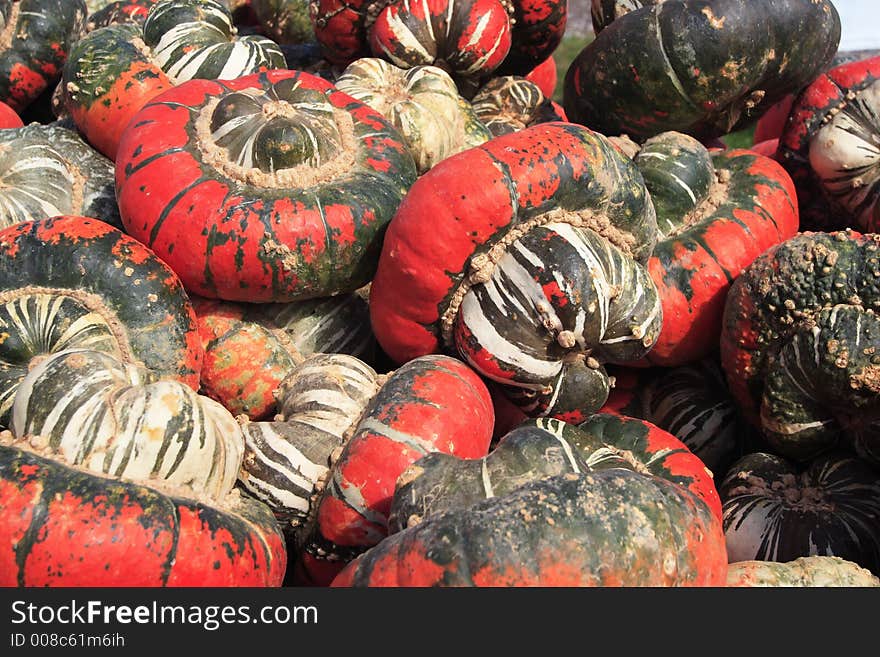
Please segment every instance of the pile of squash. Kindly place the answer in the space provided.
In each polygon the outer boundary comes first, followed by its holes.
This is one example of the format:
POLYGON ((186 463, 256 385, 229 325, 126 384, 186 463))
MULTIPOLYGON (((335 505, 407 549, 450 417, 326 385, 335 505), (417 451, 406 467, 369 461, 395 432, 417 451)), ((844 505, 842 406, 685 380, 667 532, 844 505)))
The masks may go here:
POLYGON ((844 61, 838 56, 841 22, 832 0, 592 0, 594 36, 559 77, 553 55, 566 32, 567 0, 0 0, 0 586, 880 586, 880 232, 880 63, 880 56, 844 61), (754 127, 753 148, 727 149, 723 136, 754 127))

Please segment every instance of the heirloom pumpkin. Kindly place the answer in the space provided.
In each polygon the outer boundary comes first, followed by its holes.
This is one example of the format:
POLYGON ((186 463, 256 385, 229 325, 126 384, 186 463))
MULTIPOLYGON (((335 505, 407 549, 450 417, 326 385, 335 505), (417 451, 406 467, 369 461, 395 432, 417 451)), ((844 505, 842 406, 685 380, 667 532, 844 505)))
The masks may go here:
POLYGON ((640 142, 649 137, 670 130, 685 132, 702 140, 722 136, 747 125, 788 94, 799 91, 830 63, 840 40, 840 18, 831 0, 769 0, 758 3, 741 0, 669 0, 628 11, 602 29, 574 60, 566 73, 564 85, 564 108, 569 119, 608 135, 626 134, 640 142))
POLYGON ((880 235, 861 236, 850 232, 800 234, 788 240, 757 258, 732 285, 725 308, 720 354, 731 392, 748 419, 760 429, 774 450, 789 458, 804 461, 838 445, 849 447, 875 465, 880 464, 880 441, 876 421, 880 398, 880 323, 875 312, 880 305, 880 235))
POLYGON ((301 545, 311 531, 314 520, 314 505, 324 487, 332 460, 347 440, 349 430, 360 418, 366 406, 379 390, 383 382, 372 368, 355 357, 342 354, 314 354, 295 367, 283 381, 277 391, 279 412, 274 421, 241 423, 246 449, 239 480, 248 491, 271 508, 295 546, 301 545))
POLYGON ((658 290, 663 308, 663 325, 659 338, 646 359, 649 363, 672 367, 705 358, 717 349, 725 298, 732 281, 761 253, 794 235, 798 229, 798 201, 792 181, 783 168, 771 159, 746 150, 729 150, 711 153, 695 139, 682 133, 666 132, 646 140, 634 155, 634 162, 641 172, 655 208, 661 236, 649 260, 648 269, 658 290))
POLYGON ((154 380, 149 373, 107 353, 76 348, 53 354, 35 366, 25 377, 14 400, 11 433, 0 439, 0 499, 5 509, 18 511, 0 531, 7 549, 0 551, 1 577, 6 585, 117 586, 278 586, 287 567, 283 539, 271 513, 259 503, 242 499, 233 489, 241 465, 244 443, 237 422, 224 408, 176 379, 154 380))
POLYGON ((507 494, 491 498, 467 508, 451 510, 391 536, 349 564, 333 581, 334 586, 715 586, 724 585, 727 563, 721 524, 705 504, 682 487, 659 478, 624 469, 611 469, 593 473, 565 474, 526 483, 507 494))
POLYGON ((507 9, 501 0, 425 0, 421 3, 393 2, 380 11, 368 32, 370 48, 374 56, 386 58, 398 67, 407 68, 422 65, 435 65, 447 69, 465 93, 477 86, 480 79, 488 77, 504 60, 511 48, 511 27, 507 9))
POLYGON ((406 467, 429 452, 438 451, 475 459, 487 453, 492 435, 493 417, 491 400, 485 386, 472 370, 458 360, 443 355, 428 355, 413 359, 390 374, 366 406, 361 416, 350 430, 350 436, 334 459, 313 509, 314 525, 297 550, 300 557, 294 571, 298 583, 329 584, 345 563, 382 540, 388 533, 387 520, 396 480, 406 467))
POLYGON ((197 390, 203 355, 192 306, 177 276, 145 246, 104 222, 85 217, 59 217, 19 223, 0 232, 0 326, 6 338, 0 343, 0 424, 8 426, 8 416, 20 381, 38 360, 51 353, 77 347, 103 351, 162 376, 178 379, 197 390))
POLYGON ((880 579, 868 570, 850 561, 832 556, 808 556, 781 563, 757 560, 743 561, 729 564, 726 586, 731 587, 880 587, 880 579))
POLYGON ((201 374, 201 391, 221 403, 235 415, 244 414, 253 420, 266 419, 275 409, 275 391, 290 372, 307 357, 318 352, 351 354, 370 361, 375 351, 375 342, 369 322, 369 311, 366 301, 356 292, 333 297, 281 304, 245 304, 197 298, 193 299, 205 356, 201 374))
POLYGON ((432 0, 415 3, 392 0, 316 0, 310 4, 310 15, 316 37, 327 59, 344 66, 358 58, 371 55, 386 58, 400 66, 433 64, 442 59, 449 70, 464 73, 465 79, 487 74, 496 69, 503 74, 524 75, 548 58, 561 42, 567 19, 567 0, 541 0, 527 2, 523 0, 432 0))
POLYGON ((546 123, 503 136, 444 160, 418 179, 404 199, 388 229, 370 297, 371 320, 379 344, 395 362, 443 350, 455 351, 482 375, 499 383, 531 415, 548 415, 573 420, 582 419, 605 403, 609 384, 602 362, 640 360, 656 342, 663 316, 656 288, 644 267, 657 239, 655 212, 638 170, 604 137, 572 123, 546 123))
POLYGON ((252 35, 237 38, 229 11, 216 0, 162 0, 151 6, 142 25, 132 22, 113 24, 90 32, 77 42, 64 66, 62 78, 62 101, 73 120, 92 145, 111 159, 115 159, 122 132, 133 116, 148 102, 162 92, 190 79, 231 79, 269 69, 282 69, 287 65, 278 45, 265 37, 252 35))
POLYGON ((863 60, 845 63, 819 75, 796 99, 780 140, 777 157, 794 179, 804 215, 803 227, 814 230, 830 230, 850 227, 870 232, 880 231, 880 112, 880 55, 863 60))
POLYGON ((710 473, 702 462, 672 435, 646 421, 608 414, 596 414, 587 422, 576 425, 553 419, 542 418, 525 421, 502 437, 493 451, 485 457, 468 460, 437 452, 424 456, 401 474, 396 485, 389 518, 389 529, 393 533, 422 522, 448 510, 470 506, 484 499, 507 494, 527 482, 551 476, 622 468, 672 481, 686 489, 702 500, 715 517, 721 520, 721 503, 710 473))
POLYGON ((471 101, 476 117, 485 124, 494 136, 514 132, 539 123, 565 120, 564 112, 544 95, 538 85, 524 78, 516 76, 502 76, 493 78, 480 88, 471 101))
POLYGON ((713 359, 705 359, 698 362, 675 368, 656 368, 623 372, 618 368, 611 371, 615 378, 615 387, 602 411, 641 418, 677 437, 716 475, 721 476, 733 461, 758 446, 760 440, 755 431, 742 416, 728 388, 720 365, 713 359))
POLYGON ((178 274, 189 291, 205 297, 248 302, 288 302, 355 291, 373 277, 385 227, 417 174, 412 157, 397 132, 381 115, 321 79, 303 72, 272 71, 227 81, 192 80, 162 94, 136 115, 122 139, 116 163, 117 193, 122 220, 129 233, 155 250, 178 274))
POLYGON ((759 452, 745 456, 734 463, 717 488, 723 504, 725 537, 730 562, 753 560, 788 562, 797 558, 817 555, 836 556, 856 563, 880 576, 880 481, 872 468, 848 453, 829 452, 801 466, 774 455, 759 452))
POLYGON ((0 229, 25 221, 40 220, 57 215, 75 215, 99 218, 117 228, 122 227, 115 195, 115 180, 113 163, 88 145, 76 131, 58 123, 47 125, 34 123, 28 126, 0 131, 0 229))
POLYGON ((83 32, 87 12, 84 0, 0 0, 0 99, 19 113, 29 106, 48 89, 58 81, 71 47, 83 32))
POLYGON ((435 66, 417 66, 403 70, 379 58, 361 58, 348 65, 334 84, 339 90, 368 105, 384 116, 401 134, 414 157, 419 174, 424 173, 442 159, 466 149, 484 143, 493 135, 480 120, 471 106, 459 93, 454 81, 446 72, 435 66))

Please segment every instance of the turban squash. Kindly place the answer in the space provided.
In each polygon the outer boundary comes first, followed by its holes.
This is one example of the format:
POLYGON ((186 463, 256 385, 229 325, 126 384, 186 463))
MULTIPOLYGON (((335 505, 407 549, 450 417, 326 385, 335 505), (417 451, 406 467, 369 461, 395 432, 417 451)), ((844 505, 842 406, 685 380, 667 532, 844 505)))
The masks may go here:
POLYGON ((609 382, 602 362, 639 360, 657 340, 663 318, 659 298, 645 266, 658 237, 654 209, 637 168, 604 137, 573 123, 542 123, 495 139, 446 159, 415 181, 388 227, 370 296, 371 321, 379 345, 395 362, 446 350, 458 354, 484 376, 499 383, 529 414, 582 419, 605 403, 609 382))
POLYGON ((378 113, 335 88, 330 82, 303 72, 284 70, 264 72, 227 81, 190 80, 154 99, 137 114, 122 137, 116 162, 117 194, 122 221, 130 234, 145 243, 173 268, 189 291, 204 297, 247 302, 287 302, 353 291, 368 283, 374 272, 386 226, 416 175, 413 159, 396 130, 378 113))
POLYGON ((698 459, 671 436, 632 419, 598 415, 580 428, 554 419, 530 420, 508 433, 488 457, 467 460, 436 453, 423 456, 400 475, 391 506, 391 527, 396 531, 349 564, 333 581, 334 586, 713 586, 722 585, 727 571, 727 558, 720 518, 720 504, 711 479, 698 459))
POLYGON ((6 426, 19 383, 33 365, 48 354, 73 348, 99 350, 163 376, 180 380, 196 390, 204 356, 191 303, 175 273, 141 243, 104 222, 86 217, 68 216, 18 223, 0 232, 0 329, 5 337, 0 346, 0 423, 6 426))
POLYGON ((9 586, 279 586, 287 566, 282 534, 269 508, 234 491, 244 448, 241 431, 231 413, 178 380, 159 378, 110 354, 86 349, 72 349, 55 353, 36 365, 26 376, 15 399, 11 431, 0 436, 0 502, 9 515, 0 530, 0 583, 9 586))
POLYGON ((93 30, 76 42, 64 66, 61 84, 62 103, 76 125, 94 147, 108 157, 115 160, 122 132, 135 113, 160 93, 190 79, 231 79, 269 69, 285 68, 285 59, 277 44, 264 37, 251 35, 238 37, 229 10, 215 0, 161 0, 151 6, 144 22, 121 22, 93 30))
POLYGON ((84 0, 1 0, 0 5, 0 100, 20 113, 33 103, 41 94, 58 81, 70 51, 84 29, 86 17, 86 6, 84 0))
POLYGON ((627 134, 637 142, 670 129, 688 133, 702 140, 719 137, 747 125, 788 94, 797 92, 817 76, 831 61, 837 49, 841 28, 839 16, 831 0, 767 0, 759 3, 746 0, 669 0, 643 6, 619 16, 598 33, 573 61, 566 74, 564 84, 564 108, 569 119, 608 135, 627 134))

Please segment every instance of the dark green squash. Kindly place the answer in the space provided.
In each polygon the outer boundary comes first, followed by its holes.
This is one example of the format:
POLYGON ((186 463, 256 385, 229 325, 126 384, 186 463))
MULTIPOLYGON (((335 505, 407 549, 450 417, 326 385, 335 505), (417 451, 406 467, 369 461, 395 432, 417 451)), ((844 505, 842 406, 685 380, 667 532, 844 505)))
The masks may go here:
POLYGON ((601 30, 573 61, 564 79, 564 108, 569 119, 608 135, 626 134, 638 141, 671 129, 705 139, 723 136, 755 120, 777 101, 803 87, 830 63, 840 40, 840 19, 831 0, 767 0, 759 3, 746 0, 669 0, 625 13, 601 30))

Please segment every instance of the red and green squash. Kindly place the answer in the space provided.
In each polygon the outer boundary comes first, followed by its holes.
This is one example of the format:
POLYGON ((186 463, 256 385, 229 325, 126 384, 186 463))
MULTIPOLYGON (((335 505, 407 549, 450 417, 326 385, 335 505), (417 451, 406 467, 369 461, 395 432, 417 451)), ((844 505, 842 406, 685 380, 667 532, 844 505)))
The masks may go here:
POLYGON ((161 376, 179 380, 198 390, 203 353, 197 330, 196 317, 187 294, 173 271, 143 244, 100 220, 81 217, 56 217, 43 220, 23 222, 0 231, 0 329, 6 335, 0 346, 0 424, 6 427, 18 385, 35 363, 49 354, 72 348, 83 348, 102 351, 161 376))
POLYGON ((499 0, 423 0, 419 2, 391 2, 378 15, 368 31, 370 49, 374 56, 386 58, 395 65, 404 68, 425 65, 434 65, 447 69, 455 79, 466 96, 482 79, 490 76, 506 58, 511 48, 511 23, 505 5, 499 0))
POLYGON ((276 409, 275 391, 290 372, 307 357, 315 353, 350 354, 368 361, 372 359, 376 346, 369 320, 369 310, 365 299, 355 292, 331 297, 280 304, 246 304, 193 297, 193 302, 205 355, 200 381, 202 393, 218 401, 236 416, 242 414, 254 421, 270 418, 276 409))
POLYGON ((327 59, 344 67, 358 58, 369 56, 383 57, 400 66, 443 62, 450 70, 464 73, 464 80, 487 75, 494 70, 503 75, 524 75, 548 59, 561 41, 567 21, 567 1, 560 0, 425 0, 415 3, 393 0, 316 0, 310 4, 310 15, 315 35, 327 59))
POLYGON ((466 508, 451 510, 390 536, 351 563, 333 580, 333 587, 469 586, 495 587, 678 586, 723 586, 726 577, 727 561, 721 523, 700 500, 680 486, 660 478, 617 468, 589 473, 569 473, 526 483, 505 495, 493 497, 466 508))
POLYGON ((0 500, 7 516, 0 529, 0 585, 26 587, 49 586, 79 587, 230 586, 280 586, 287 565, 283 539, 274 518, 266 506, 233 491, 221 509, 186 495, 169 493, 152 486, 94 474, 17 447, 0 443, 0 500))
POLYGON ((20 113, 28 107, 60 79, 62 70, 72 46, 84 31, 87 11, 84 0, 1 0, 0 5, 0 100, 20 113))
POLYGON ((437 452, 424 456, 402 473, 397 482, 389 516, 390 533, 405 529, 451 509, 467 507, 488 498, 505 495, 527 482, 551 476, 622 468, 674 482, 701 499, 716 518, 721 521, 721 503, 710 473, 700 459, 672 435, 644 420, 601 413, 578 425, 547 418, 526 420, 502 437, 491 453, 481 458, 468 460, 437 452))
POLYGON ((244 442, 238 423, 223 407, 175 379, 155 379, 150 373, 104 352, 74 348, 47 356, 26 375, 14 399, 11 430, 0 437, 0 501, 16 515, 0 531, 6 538, 0 560, 6 585, 107 586, 279 586, 287 566, 281 531, 268 509, 259 503, 244 501, 234 488, 242 461, 244 442))
POLYGON ((875 465, 880 464, 880 442, 876 425, 880 403, 880 325, 876 313, 880 300, 880 235, 860 235, 849 231, 832 233, 801 233, 758 257, 732 285, 725 307, 721 345, 721 360, 732 394, 748 420, 760 429, 775 453, 802 462, 835 447, 848 447, 875 465))
POLYGON ((730 563, 752 560, 788 562, 800 557, 817 556, 835 556, 855 563, 880 576, 880 481, 875 470, 849 453, 832 451, 801 464, 764 452, 751 453, 735 462, 717 487, 722 501, 725 537, 730 563))
POLYGON ((300 557, 294 568, 297 583, 328 584, 347 562, 381 541, 388 533, 388 517, 396 480, 409 464, 430 452, 439 451, 467 458, 477 458, 488 453, 494 419, 489 393, 479 377, 460 361, 444 355, 428 355, 413 359, 390 374, 367 405, 333 463, 314 509, 315 525, 299 549, 300 557))
POLYGON ((413 159, 398 133, 380 114, 336 89, 331 83, 306 73, 284 70, 256 74, 227 81, 190 80, 166 92, 141 109, 122 136, 116 163, 117 196, 123 223, 130 234, 145 243, 172 267, 191 293, 205 297, 248 302, 289 302, 353 291, 365 285, 374 274, 386 226, 416 175, 413 159))
POLYGON ((795 234, 799 224, 798 200, 792 181, 786 172, 777 162, 748 150, 709 151, 695 139, 679 132, 667 132, 647 139, 634 156, 634 162, 641 172, 655 208, 661 236, 649 260, 648 269, 658 290, 663 308, 663 326, 658 340, 646 358, 648 363, 670 367, 686 364, 708 356, 717 349, 725 298, 731 283, 757 256, 795 234))
POLYGON ((794 180, 803 210, 803 227, 812 230, 835 230, 850 227, 868 232, 880 231, 880 117, 880 55, 866 59, 845 63, 822 73, 795 100, 779 143, 778 158, 794 180))
POLYGON ((164 91, 190 79, 231 79, 270 69, 283 69, 287 64, 277 44, 259 35, 236 36, 230 12, 216 0, 161 0, 151 6, 143 25, 133 22, 113 24, 92 31, 76 42, 64 66, 61 83, 62 103, 78 128, 95 148, 115 161, 122 132, 134 115, 148 102, 164 91))
POLYGON ((831 62, 840 41, 840 18, 831 0, 767 0, 763 2, 729 2, 725 0, 671 0, 643 6, 619 16, 598 33, 573 61, 566 74, 564 84, 564 106, 568 119, 608 135, 625 134, 639 142, 665 131, 683 131, 702 140, 723 136, 756 120, 773 104, 809 83, 831 62))
POLYGON ((602 362, 641 359, 656 342, 663 318, 657 291, 644 266, 658 236, 654 209, 637 168, 604 137, 573 123, 545 123, 497 138, 446 159, 415 181, 388 227, 370 296, 371 321, 379 344, 394 362, 403 362, 416 356, 444 351, 457 353, 482 375, 499 383, 531 416, 550 415, 575 422, 600 408, 607 396, 609 383, 602 362))

